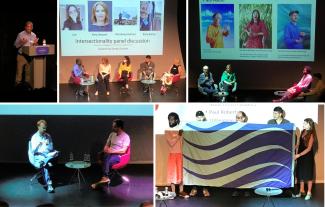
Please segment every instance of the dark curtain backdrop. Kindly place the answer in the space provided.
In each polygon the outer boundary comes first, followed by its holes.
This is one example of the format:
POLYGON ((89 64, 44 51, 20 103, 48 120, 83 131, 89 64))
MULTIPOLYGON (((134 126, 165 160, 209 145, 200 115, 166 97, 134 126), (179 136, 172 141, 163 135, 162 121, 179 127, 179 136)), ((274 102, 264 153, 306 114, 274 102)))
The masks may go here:
POLYGON ((177 11, 178 25, 179 39, 184 65, 186 65, 186 7, 187 1, 185 0, 178 0, 178 9, 177 11))
MULTIPOLYGON (((29 1, 13 1, 1 6, 0 11, 0 23, 1 27, 0 34, 0 71, 1 77, 0 86, 0 90, 7 90, 13 87, 15 82, 16 58, 17 50, 13 45, 18 33, 24 30, 25 21, 32 21, 34 24, 33 32, 40 38, 39 44, 44 37, 46 40, 47 44, 56 44, 57 38, 57 0, 31 0, 29 1)), ((56 90, 57 68, 56 59, 56 55, 47 56, 47 87, 56 90)))
POLYGON ((122 117, 110 116, 66 116, 32 115, 28 116, 16 115, 2 115, 0 118, 0 135, 1 139, 0 152, 0 162, 20 162, 27 163, 28 159, 27 152, 28 142, 32 135, 37 131, 36 122, 41 119, 45 119, 48 124, 47 131, 52 137, 55 148, 61 152, 58 162, 66 162, 69 158, 69 153, 72 152, 75 159, 83 159, 84 153, 90 153, 92 162, 96 161, 96 154, 103 149, 105 143, 108 136, 111 131, 112 121, 117 118, 122 119, 125 123, 125 131, 129 134, 131 141, 131 162, 136 163, 152 163, 153 157, 153 121, 152 117, 144 117, 126 116, 122 117))
POLYGON ((325 35, 324 20, 324 15, 322 15, 325 4, 325 2, 321 0, 317 0, 315 42, 315 62, 306 62, 266 61, 256 61, 222 60, 201 60, 200 47, 200 35, 199 12, 199 0, 189 1, 189 16, 188 20, 189 26, 189 88, 196 88, 198 75, 201 73, 203 65, 208 65, 216 80, 220 81, 221 75, 227 64, 232 64, 237 76, 239 89, 282 89, 287 88, 295 82, 299 81, 302 75, 302 70, 305 65, 309 65, 313 68, 312 73, 319 72, 325 76, 324 70, 325 66, 325 35))

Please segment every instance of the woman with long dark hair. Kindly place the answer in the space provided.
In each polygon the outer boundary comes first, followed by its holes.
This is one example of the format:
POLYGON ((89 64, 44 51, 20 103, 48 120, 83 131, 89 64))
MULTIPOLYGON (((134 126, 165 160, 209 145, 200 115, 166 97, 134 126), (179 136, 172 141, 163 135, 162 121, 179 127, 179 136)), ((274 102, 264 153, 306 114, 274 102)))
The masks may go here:
POLYGON ((266 39, 268 35, 268 31, 266 26, 263 20, 260 19, 260 13, 256 8, 254 11, 253 9, 251 21, 248 23, 244 29, 244 32, 246 32, 248 36, 248 38, 244 45, 247 48, 266 48, 265 43, 265 39, 266 39))
POLYGON ((131 62, 129 56, 124 56, 123 60, 120 64, 118 69, 119 79, 122 83, 124 89, 125 87, 127 91, 128 89, 128 81, 132 76, 131 62))
POLYGON ((297 142, 296 148, 298 148, 297 154, 295 154, 295 160, 297 160, 296 175, 298 182, 300 182, 300 190, 298 194, 297 195, 293 195, 293 197, 302 197, 300 196, 305 195, 305 200, 309 200, 311 198, 312 194, 311 194, 314 171, 314 159, 313 146, 315 142, 316 138, 315 124, 313 120, 310 118, 306 118, 304 121, 303 126, 303 130, 297 142), (308 186, 308 190, 306 195, 304 186, 304 182, 307 182, 308 186))

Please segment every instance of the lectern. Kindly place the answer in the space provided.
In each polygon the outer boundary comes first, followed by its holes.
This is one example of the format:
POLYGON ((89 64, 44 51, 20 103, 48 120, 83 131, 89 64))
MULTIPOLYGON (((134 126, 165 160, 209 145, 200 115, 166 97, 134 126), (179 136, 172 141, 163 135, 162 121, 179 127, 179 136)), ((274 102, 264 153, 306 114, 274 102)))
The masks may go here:
POLYGON ((24 54, 32 58, 31 69, 31 84, 34 89, 37 88, 42 88, 46 86, 46 56, 49 55, 54 55, 55 53, 55 45, 48 44, 50 45, 29 46, 24 46, 22 49, 23 54, 24 54))

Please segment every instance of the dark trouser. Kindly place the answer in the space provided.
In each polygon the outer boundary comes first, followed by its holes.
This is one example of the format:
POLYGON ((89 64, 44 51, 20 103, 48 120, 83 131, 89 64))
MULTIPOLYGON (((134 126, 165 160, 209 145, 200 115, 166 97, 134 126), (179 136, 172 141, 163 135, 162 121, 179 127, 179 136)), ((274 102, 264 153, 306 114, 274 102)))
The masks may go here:
POLYGON ((105 79, 103 79, 101 74, 98 74, 97 76, 98 82, 96 82, 96 90, 98 91, 101 85, 105 84, 106 90, 107 91, 109 91, 110 90, 109 85, 109 81, 110 75, 107 75, 103 78, 105 79))
POLYGON ((224 82, 223 81, 222 86, 225 92, 232 93, 233 85, 230 85, 224 82))
POLYGON ((103 175, 107 177, 109 177, 111 172, 111 169, 113 165, 119 163, 120 161, 120 156, 115 154, 105 154, 104 158, 103 171, 103 175))
POLYGON ((126 85, 127 83, 128 85, 128 73, 123 71, 121 75, 122 82, 122 86, 125 87, 126 85))

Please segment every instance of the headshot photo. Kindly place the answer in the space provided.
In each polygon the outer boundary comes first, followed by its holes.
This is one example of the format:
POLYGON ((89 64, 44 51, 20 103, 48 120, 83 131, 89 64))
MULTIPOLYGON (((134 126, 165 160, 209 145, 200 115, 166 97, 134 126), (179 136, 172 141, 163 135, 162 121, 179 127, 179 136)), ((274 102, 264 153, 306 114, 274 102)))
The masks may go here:
POLYGON ((162 2, 160 1, 140 1, 140 21, 139 23, 140 27, 140 31, 160 31, 162 22, 161 20, 162 12, 162 2))
POLYGON ((234 4, 201 4, 201 43, 202 47, 207 48, 234 48, 234 4))
POLYGON ((71 4, 67 5, 60 5, 60 28, 63 30, 83 30, 84 28, 84 22, 85 6, 83 5, 78 5, 71 4))
POLYGON ((311 22, 311 4, 278 4, 278 10, 277 37, 278 37, 277 41, 277 45, 278 49, 310 49, 310 44, 311 22))
POLYGON ((137 8, 135 7, 114 7, 113 12, 113 24, 116 25, 136 25, 137 23, 138 16, 137 15, 137 8))
POLYGON ((88 30, 91 31, 99 31, 97 32, 104 31, 112 31, 112 2, 110 1, 89 1, 88 4, 88 30))
POLYGON ((272 4, 239 4, 239 30, 240 38, 239 40, 240 48, 261 48, 259 49, 268 48, 272 48, 272 4))

